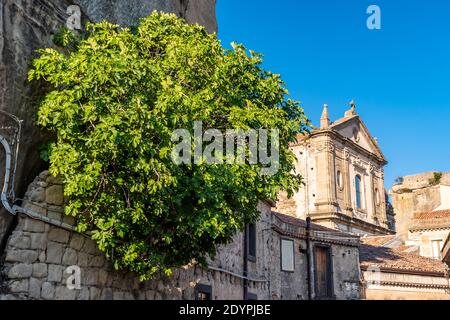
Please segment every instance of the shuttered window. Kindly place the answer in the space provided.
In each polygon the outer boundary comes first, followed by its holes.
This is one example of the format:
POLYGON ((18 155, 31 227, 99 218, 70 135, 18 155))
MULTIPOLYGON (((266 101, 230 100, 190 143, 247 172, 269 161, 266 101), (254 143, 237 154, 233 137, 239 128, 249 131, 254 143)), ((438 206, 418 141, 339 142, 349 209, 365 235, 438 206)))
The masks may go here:
POLYGON ((289 239, 281 239, 281 270, 283 271, 292 272, 295 270, 294 259, 294 241, 289 239))

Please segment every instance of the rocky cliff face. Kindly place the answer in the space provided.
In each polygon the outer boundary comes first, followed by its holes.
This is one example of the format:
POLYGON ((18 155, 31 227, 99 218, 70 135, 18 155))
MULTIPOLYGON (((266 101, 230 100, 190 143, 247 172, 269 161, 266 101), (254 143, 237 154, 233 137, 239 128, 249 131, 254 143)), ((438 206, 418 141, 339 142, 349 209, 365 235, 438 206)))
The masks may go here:
POLYGON ((97 22, 103 19, 122 25, 135 25, 139 19, 148 15, 154 10, 159 10, 174 13, 181 17, 185 18, 189 23, 198 23, 206 27, 209 32, 217 32, 217 25, 215 13, 216 0, 148 0, 144 1, 140 0, 112 0, 108 1, 102 0, 73 0, 83 8, 83 10, 90 19, 97 22))
MULTIPOLYGON (((89 20, 96 21, 104 19, 123 25, 133 25, 138 23, 139 18, 146 16, 154 10, 158 10, 175 13, 185 18, 189 22, 205 25, 210 32, 216 31, 217 27, 215 15, 215 0, 42 0, 3 0, 0 4, 0 109, 8 112, 20 118, 23 122, 21 141, 17 170, 15 190, 19 197, 23 196, 26 187, 42 169, 46 166, 39 158, 38 148, 46 138, 45 134, 35 126, 36 112, 36 103, 40 89, 34 84, 27 83, 27 73, 30 63, 35 54, 35 49, 52 46, 52 35, 65 24, 69 16, 66 12, 68 6, 75 4, 80 5, 82 11, 89 20)), ((0 252, 2 235, 10 223, 10 217, 0 205, 0 252)), ((4 151, 0 150, 0 181, 3 185, 4 159, 4 151)), ((0 117, 0 127, 5 124, 0 117)))
POLYGON ((407 238, 409 229, 412 225, 412 219, 415 213, 422 212, 433 211, 443 204, 445 199, 442 198, 441 186, 450 185, 450 172, 442 174, 442 176, 439 181, 434 181, 434 171, 420 174, 404 177, 402 183, 397 185, 393 186, 390 192, 392 199, 396 220, 397 233, 405 240, 407 238))

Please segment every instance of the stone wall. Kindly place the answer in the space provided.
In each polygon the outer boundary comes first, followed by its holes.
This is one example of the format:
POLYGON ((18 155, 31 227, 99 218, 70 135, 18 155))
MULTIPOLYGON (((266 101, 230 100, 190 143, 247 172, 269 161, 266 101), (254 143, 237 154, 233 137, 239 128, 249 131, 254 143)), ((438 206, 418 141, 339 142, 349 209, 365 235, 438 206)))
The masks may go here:
MULTIPOLYGON (((279 298, 285 300, 304 300, 308 299, 308 288, 307 265, 306 254, 299 251, 299 248, 306 248, 306 240, 282 236, 280 237, 274 237, 273 256, 278 258, 280 255, 280 243, 281 239, 294 239, 295 256, 294 263, 296 269, 292 272, 281 271, 280 261, 274 261, 273 268, 273 273, 280 275, 277 277, 272 277, 273 281, 271 284, 273 292, 279 292, 279 298)), ((334 299, 341 300, 355 300, 360 299, 360 274, 358 260, 359 256, 358 247, 334 244, 328 244, 331 250, 332 272, 332 283, 334 299)), ((312 254, 311 259, 310 271, 312 292, 311 295, 312 299, 316 298, 314 283, 315 271, 314 258, 312 254)), ((311 241, 310 248, 312 253, 315 245, 328 245, 320 241, 311 241)))

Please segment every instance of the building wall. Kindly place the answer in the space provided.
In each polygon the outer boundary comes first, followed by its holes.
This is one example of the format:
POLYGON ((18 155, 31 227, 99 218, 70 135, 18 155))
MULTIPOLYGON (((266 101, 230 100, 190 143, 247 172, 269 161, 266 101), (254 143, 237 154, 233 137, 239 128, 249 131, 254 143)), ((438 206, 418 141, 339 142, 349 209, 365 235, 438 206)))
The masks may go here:
MULTIPOLYGON (((281 292, 279 299, 298 300, 308 299, 307 245, 305 229, 290 225, 283 224, 275 217, 273 217, 273 223, 276 229, 279 234, 273 237, 273 253, 272 274, 282 276, 272 278, 271 286, 275 292, 281 292), (285 239, 294 241, 294 264, 295 270, 292 272, 282 270, 280 258, 281 256, 281 239, 285 239)), ((331 267, 332 287, 334 299, 343 300, 350 300, 359 299, 361 295, 359 259, 358 238, 346 239, 342 234, 332 231, 317 231, 313 229, 310 235, 310 245, 309 249, 310 259, 310 268, 311 298, 316 300, 315 285, 315 267, 314 246, 320 246, 329 248, 332 263, 331 267)))
POLYGON ((440 206, 435 210, 443 210, 450 209, 450 185, 440 185, 440 197, 441 201, 440 202, 440 206))
POLYGON ((371 271, 364 271, 363 276, 366 281, 370 279, 380 281, 376 284, 367 284, 365 290, 365 299, 370 300, 450 300, 450 283, 447 277, 441 277, 421 275, 411 275, 406 272, 402 274, 383 272, 376 276, 371 271))
MULTIPOLYGON (((291 300, 304 300, 308 299, 308 284, 307 261, 306 253, 300 252, 300 248, 306 248, 306 240, 281 235, 280 237, 274 237, 273 255, 275 259, 272 272, 281 276, 271 284, 274 290, 281 293, 280 299, 291 300), (295 272, 282 271, 279 258, 280 256, 281 239, 287 239, 294 240, 295 256, 295 272)), ((333 244, 328 244, 331 250, 332 268, 332 283, 334 298, 338 300, 356 300, 360 298, 360 294, 359 255, 358 248, 333 244)), ((310 263, 311 273, 310 271, 312 294, 311 292, 312 299, 316 299, 315 288, 315 278, 313 249, 315 245, 327 246, 327 244, 319 241, 311 241, 310 246, 311 258, 310 263)))
POLYGON ((437 240, 440 244, 440 250, 442 250, 445 242, 450 232, 450 228, 443 228, 441 229, 425 230, 409 231, 408 238, 405 242, 406 245, 415 246, 419 247, 419 254, 422 256, 432 258, 436 258, 440 260, 441 257, 434 257, 433 252, 433 242, 437 240))

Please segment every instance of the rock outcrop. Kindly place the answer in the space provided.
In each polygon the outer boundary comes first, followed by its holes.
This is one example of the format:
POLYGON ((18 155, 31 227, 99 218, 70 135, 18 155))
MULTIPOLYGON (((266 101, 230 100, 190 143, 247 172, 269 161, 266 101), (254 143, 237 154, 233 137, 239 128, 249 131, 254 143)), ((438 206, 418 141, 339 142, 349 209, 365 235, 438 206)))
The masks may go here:
POLYGON ((174 13, 192 23, 198 23, 206 27, 209 32, 217 32, 217 25, 215 13, 216 0, 148 0, 144 1, 140 0, 113 0, 109 1, 101 0, 73 0, 82 7, 84 11, 91 20, 98 21, 105 19, 111 22, 123 25, 135 25, 139 19, 149 14, 154 10, 159 10, 174 13))
MULTIPOLYGON (((87 19, 94 21, 105 19, 123 25, 133 25, 138 23, 139 18, 146 16, 154 10, 158 10, 176 13, 191 23, 198 23, 206 26, 208 30, 212 32, 218 30, 215 15, 215 0, 63 0, 5 0, 0 3, 0 109, 8 112, 23 120, 19 155, 17 167, 15 191, 18 196, 22 197, 27 186, 46 165, 40 160, 38 148, 49 137, 35 126, 37 102, 41 88, 27 81, 27 74, 31 60, 35 57, 36 49, 52 46, 52 35, 65 25, 69 16, 66 12, 69 5, 78 4, 87 19)), ((0 252, 2 236, 8 228, 11 218, 1 207, 0 212, 0 252)), ((0 151, 0 167, 3 173, 4 163, 4 152, 0 151)), ((3 183, 3 176, 0 174, 0 182, 3 183)), ((4 125, 0 117, 0 127, 4 125)))
POLYGON ((412 226, 414 214, 416 213, 432 211, 440 208, 440 206, 445 205, 448 201, 444 195, 447 189, 450 185, 450 172, 444 173, 440 176, 439 181, 435 181, 436 176, 434 172, 428 172, 420 174, 402 177, 402 182, 392 187, 390 191, 396 219, 396 223, 397 233, 401 236, 403 240, 407 239, 409 228, 412 226))

